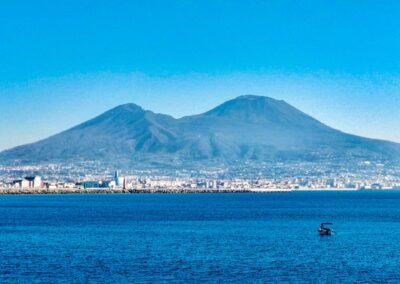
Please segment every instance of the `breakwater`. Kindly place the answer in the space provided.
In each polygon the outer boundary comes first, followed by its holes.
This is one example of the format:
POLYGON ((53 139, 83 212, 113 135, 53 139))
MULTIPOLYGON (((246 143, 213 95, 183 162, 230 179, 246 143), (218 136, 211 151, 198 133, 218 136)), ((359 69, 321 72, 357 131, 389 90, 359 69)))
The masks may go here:
POLYGON ((266 192, 287 192, 292 191, 289 189, 263 189, 259 188, 245 189, 198 189, 176 188, 162 188, 140 189, 128 189, 94 188, 89 188, 85 189, 79 188, 55 188, 57 189, 37 188, 23 189, 17 188, 4 188, 0 190, 0 195, 34 194, 129 194, 152 193, 163 193, 167 194, 172 193, 180 193, 184 194, 193 193, 231 193, 266 192))

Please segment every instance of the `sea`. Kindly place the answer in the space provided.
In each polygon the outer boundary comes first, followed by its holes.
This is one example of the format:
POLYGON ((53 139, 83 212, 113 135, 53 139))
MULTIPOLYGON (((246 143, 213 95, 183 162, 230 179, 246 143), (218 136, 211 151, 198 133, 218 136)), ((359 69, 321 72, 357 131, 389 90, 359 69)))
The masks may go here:
POLYGON ((273 283, 368 283, 373 282, 400 283, 400 191, 299 191, 282 193, 163 194, 8 195, 0 197, 0 282, 9 283, 273 283), (320 236, 317 231, 321 222, 332 222, 335 233, 331 236, 320 236))

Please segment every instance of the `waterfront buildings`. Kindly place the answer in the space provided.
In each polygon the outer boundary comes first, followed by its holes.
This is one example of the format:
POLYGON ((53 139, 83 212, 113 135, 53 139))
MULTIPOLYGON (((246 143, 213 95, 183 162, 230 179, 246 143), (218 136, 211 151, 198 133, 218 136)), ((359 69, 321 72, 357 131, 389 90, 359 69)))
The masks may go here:
POLYGON ((0 188, 28 189, 33 188, 56 189, 89 189, 93 188, 114 190, 167 191, 191 190, 216 191, 254 191, 335 189, 400 189, 400 165, 376 163, 367 161, 356 165, 352 169, 342 168, 337 166, 318 163, 286 163, 266 164, 262 170, 255 170, 252 164, 248 163, 235 170, 235 164, 231 168, 212 166, 195 170, 181 169, 172 171, 168 169, 141 169, 124 170, 124 177, 120 177, 120 173, 111 168, 103 168, 91 163, 85 163, 81 165, 48 164, 33 166, 0 166, 0 188), (24 178, 14 179, 19 176, 24 176, 24 178))
POLYGON ((41 177, 39 176, 27 176, 21 179, 13 180, 11 186, 14 188, 25 188, 23 189, 30 188, 40 188, 43 186, 41 177))

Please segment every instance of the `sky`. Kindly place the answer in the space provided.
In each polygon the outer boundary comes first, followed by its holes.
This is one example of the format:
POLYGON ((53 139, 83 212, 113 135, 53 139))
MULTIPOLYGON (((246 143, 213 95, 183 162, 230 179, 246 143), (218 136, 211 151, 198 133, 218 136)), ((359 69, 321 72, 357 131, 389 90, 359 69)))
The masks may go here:
POLYGON ((245 94, 262 95, 284 100, 332 127, 354 134, 400 142, 400 1, 255 1, 192 1, 188 0, 166 1, 73 1, 16 1, 0 1, 0 150, 39 140, 69 128, 120 104, 133 102, 147 109, 177 117, 204 112, 229 99, 245 94))

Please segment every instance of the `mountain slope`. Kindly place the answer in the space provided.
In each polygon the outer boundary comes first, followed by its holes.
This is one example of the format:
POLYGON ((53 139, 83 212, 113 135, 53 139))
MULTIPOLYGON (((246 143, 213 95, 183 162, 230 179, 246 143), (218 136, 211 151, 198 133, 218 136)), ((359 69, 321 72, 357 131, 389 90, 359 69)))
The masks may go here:
POLYGON ((36 143, 22 146, 3 152, 0 157, 10 160, 19 160, 23 162, 56 161, 118 159, 137 151, 156 152, 161 150, 168 151, 168 147, 174 144, 175 135, 165 127, 175 120, 169 116, 158 114, 144 110, 138 106, 133 104, 127 104, 115 108, 93 119, 61 133, 36 143))
POLYGON ((265 97, 253 96, 242 96, 225 103, 201 115, 185 117, 179 121, 179 126, 184 132, 191 134, 193 138, 200 133, 202 141, 209 141, 207 148, 211 150, 203 156, 212 157, 216 153, 222 156, 257 159, 264 159, 285 157, 315 159, 340 155, 348 155, 363 158, 376 158, 383 157, 388 158, 392 155, 399 155, 400 144, 364 138, 344 133, 329 127, 284 102, 265 97))
POLYGON ((170 161, 189 162, 206 162, 213 158, 227 163, 234 160, 305 160, 342 159, 396 159, 400 157, 400 145, 395 143, 349 135, 329 127, 284 102, 265 97, 253 96, 242 96, 226 102, 203 114, 185 117, 179 119, 145 110, 134 104, 121 105, 93 119, 61 133, 39 142, 14 148, 0 153, 0 160, 6 163, 14 162, 23 163, 92 161, 120 163, 141 162, 156 162, 165 158, 170 161))

